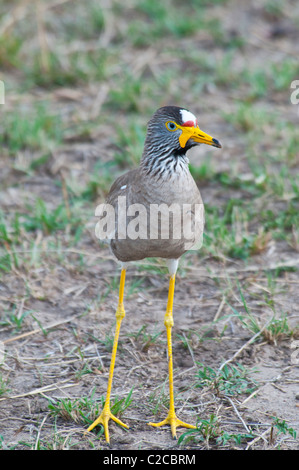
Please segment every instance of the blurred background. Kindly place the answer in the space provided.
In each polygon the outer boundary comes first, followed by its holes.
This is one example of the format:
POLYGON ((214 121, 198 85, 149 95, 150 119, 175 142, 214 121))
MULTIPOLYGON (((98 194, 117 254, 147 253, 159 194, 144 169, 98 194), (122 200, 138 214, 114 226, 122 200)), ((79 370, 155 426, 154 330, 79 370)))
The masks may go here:
MULTIPOLYGON (((81 217, 80 208, 88 198, 87 208, 91 208, 90 200, 103 197, 116 174, 138 164, 142 150, 146 123, 155 109, 167 103, 189 108, 198 116, 200 127, 223 142, 223 152, 215 154, 205 147, 198 152, 191 163, 195 178, 216 183, 221 190, 221 200, 230 198, 229 189, 244 188, 252 195, 269 192, 283 199, 290 213, 298 193, 298 182, 295 177, 298 166, 298 106, 291 103, 291 83, 299 77, 298 51, 299 15, 297 1, 266 0, 262 1, 192 0, 186 4, 172 0, 159 3, 148 0, 123 2, 108 0, 81 2, 73 0, 47 1, 24 1, 1 1, 0 44, 0 69, 5 105, 1 105, 1 183, 12 191, 20 205, 20 181, 25 192, 21 198, 38 212, 43 204, 51 211, 58 205, 62 193, 56 190, 63 180, 68 199, 66 211, 81 217), (48 177, 54 184, 54 190, 42 180, 48 177)), ((260 228, 264 232, 274 229, 291 229, 294 225, 289 221, 282 227, 271 227, 276 221, 266 216, 260 228)), ((8 202, 4 192, 1 199, 3 210, 8 202)), ((207 189, 206 198, 218 197, 207 189)), ((7 199, 13 202, 11 193, 7 199)), ((274 210, 270 203, 267 209, 274 210)))
MULTIPOLYGON (((0 7, 0 184, 0 321, 2 340, 84 312, 89 316, 81 319, 82 332, 101 327, 95 317, 98 311, 111 327, 113 315, 111 306, 117 297, 118 273, 107 249, 100 246, 93 233, 95 207, 103 200, 115 178, 138 164, 142 153, 147 121, 156 109, 168 103, 188 108, 197 116, 200 128, 221 141, 223 150, 201 147, 190 155, 190 169, 201 190, 206 209, 206 227, 204 245, 199 253, 190 252, 183 258, 180 269, 182 310, 186 293, 182 285, 188 282, 188 306, 194 297, 197 302, 208 301, 203 322, 212 322, 219 305, 218 317, 230 310, 224 299, 242 314, 250 311, 253 316, 237 324, 254 335, 271 317, 274 323, 262 337, 272 348, 282 338, 290 341, 298 325, 299 179, 299 98, 294 81, 299 79, 299 4, 297 0, 191 0, 184 2, 177 0, 96 0, 1 0, 0 7), (209 271, 212 281, 201 277, 209 271)), ((133 309, 140 289, 155 289, 168 284, 159 260, 137 264, 128 292, 129 304, 133 309)), ((7 384, 9 374, 11 393, 19 394, 27 379, 28 390, 39 385, 24 362, 22 383, 18 382, 14 368, 2 370, 2 384, 7 384)), ((80 341, 70 328, 58 341, 80 341)), ((88 361, 82 352, 77 356, 80 372, 88 361)), ((50 346, 59 355, 62 350, 44 340, 44 355, 50 346)), ((226 347, 224 343, 217 358, 226 356, 226 347)), ((37 345, 33 342, 29 355, 34 356, 37 345)), ((283 411, 293 413, 293 402, 283 411)), ((160 298, 163 312, 165 296, 164 290, 160 298)), ((86 348, 91 339, 81 339, 86 348)), ((10 442, 12 433, 4 437, 10 442)))

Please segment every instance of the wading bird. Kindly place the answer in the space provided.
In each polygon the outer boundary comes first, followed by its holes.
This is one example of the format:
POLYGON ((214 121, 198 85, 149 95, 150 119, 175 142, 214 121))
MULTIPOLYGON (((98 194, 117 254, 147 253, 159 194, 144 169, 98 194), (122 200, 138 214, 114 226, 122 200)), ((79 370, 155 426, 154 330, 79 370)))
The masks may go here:
POLYGON ((103 425, 106 440, 109 444, 109 434, 108 423, 110 419, 127 429, 129 427, 112 414, 110 410, 110 400, 115 362, 121 323, 125 315, 123 300, 127 265, 129 262, 152 257, 159 257, 165 259, 170 274, 168 299, 164 323, 167 335, 168 364, 169 372, 169 412, 165 419, 158 423, 147 423, 155 427, 170 425, 173 438, 176 438, 176 428, 180 426, 192 429, 196 426, 184 422, 177 418, 174 403, 172 342, 171 335, 173 324, 173 303, 175 280, 179 259, 186 250, 200 247, 203 235, 204 219, 203 204, 199 190, 189 170, 188 150, 202 143, 221 148, 220 142, 201 130, 193 113, 186 109, 174 106, 164 106, 155 112, 148 124, 143 153, 139 167, 119 177, 114 183, 100 212, 100 220, 106 222, 98 227, 98 232, 102 232, 103 227, 110 227, 105 234, 98 233, 99 238, 105 238, 112 252, 121 265, 121 269, 118 306, 116 312, 116 327, 108 380, 105 405, 100 415, 89 427, 87 431, 90 431, 99 424, 103 425), (171 210, 163 213, 162 208, 171 210), (153 217, 152 211, 158 217, 153 217))

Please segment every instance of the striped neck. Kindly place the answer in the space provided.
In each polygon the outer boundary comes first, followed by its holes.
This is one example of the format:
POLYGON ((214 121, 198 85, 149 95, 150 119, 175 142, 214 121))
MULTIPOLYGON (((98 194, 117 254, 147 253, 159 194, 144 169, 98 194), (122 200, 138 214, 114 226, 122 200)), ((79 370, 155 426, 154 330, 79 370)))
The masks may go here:
POLYGON ((189 160, 185 153, 186 149, 175 150, 162 144, 158 146, 150 148, 150 146, 146 146, 140 165, 141 169, 149 176, 159 179, 167 180, 180 175, 189 173, 189 160))

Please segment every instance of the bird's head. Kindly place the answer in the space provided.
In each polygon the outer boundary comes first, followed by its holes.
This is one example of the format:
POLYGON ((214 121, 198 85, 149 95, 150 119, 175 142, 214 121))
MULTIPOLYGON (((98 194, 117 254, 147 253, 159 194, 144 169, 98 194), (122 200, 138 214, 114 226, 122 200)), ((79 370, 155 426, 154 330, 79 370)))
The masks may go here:
POLYGON ((147 168, 158 172, 159 168, 163 171, 167 164, 171 171, 179 167, 178 160, 187 160, 185 156, 187 151, 191 148, 200 144, 205 144, 221 148, 220 142, 201 130, 198 125, 197 118, 187 109, 174 106, 164 106, 156 111, 148 123, 147 133, 143 157, 143 160, 146 164, 147 168))
POLYGON ((201 143, 221 148, 221 145, 219 141, 201 130, 198 125, 197 119, 193 113, 186 109, 174 106, 164 106, 155 112, 148 124, 148 135, 150 139, 156 138, 167 145, 172 145, 174 149, 183 149, 187 150, 193 146, 201 143))

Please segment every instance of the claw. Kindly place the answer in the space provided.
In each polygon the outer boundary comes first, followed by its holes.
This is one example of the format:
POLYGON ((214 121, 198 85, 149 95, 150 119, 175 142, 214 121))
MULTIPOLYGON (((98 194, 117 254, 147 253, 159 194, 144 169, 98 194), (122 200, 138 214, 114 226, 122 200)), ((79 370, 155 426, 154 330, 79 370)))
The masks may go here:
POLYGON ((110 419, 111 419, 118 424, 123 427, 129 430, 129 426, 128 426, 116 417, 111 413, 110 409, 107 410, 103 409, 103 410, 99 417, 90 425, 85 433, 89 432, 100 423, 103 426, 104 430, 105 438, 108 444, 110 443, 109 432, 108 423, 110 419))
POLYGON ((167 417, 162 421, 158 423, 153 423, 151 422, 147 424, 150 425, 154 427, 158 427, 166 425, 170 425, 173 439, 176 439, 176 428, 179 427, 183 427, 191 429, 196 429, 196 426, 186 423, 177 418, 175 414, 171 413, 169 413, 167 417))

